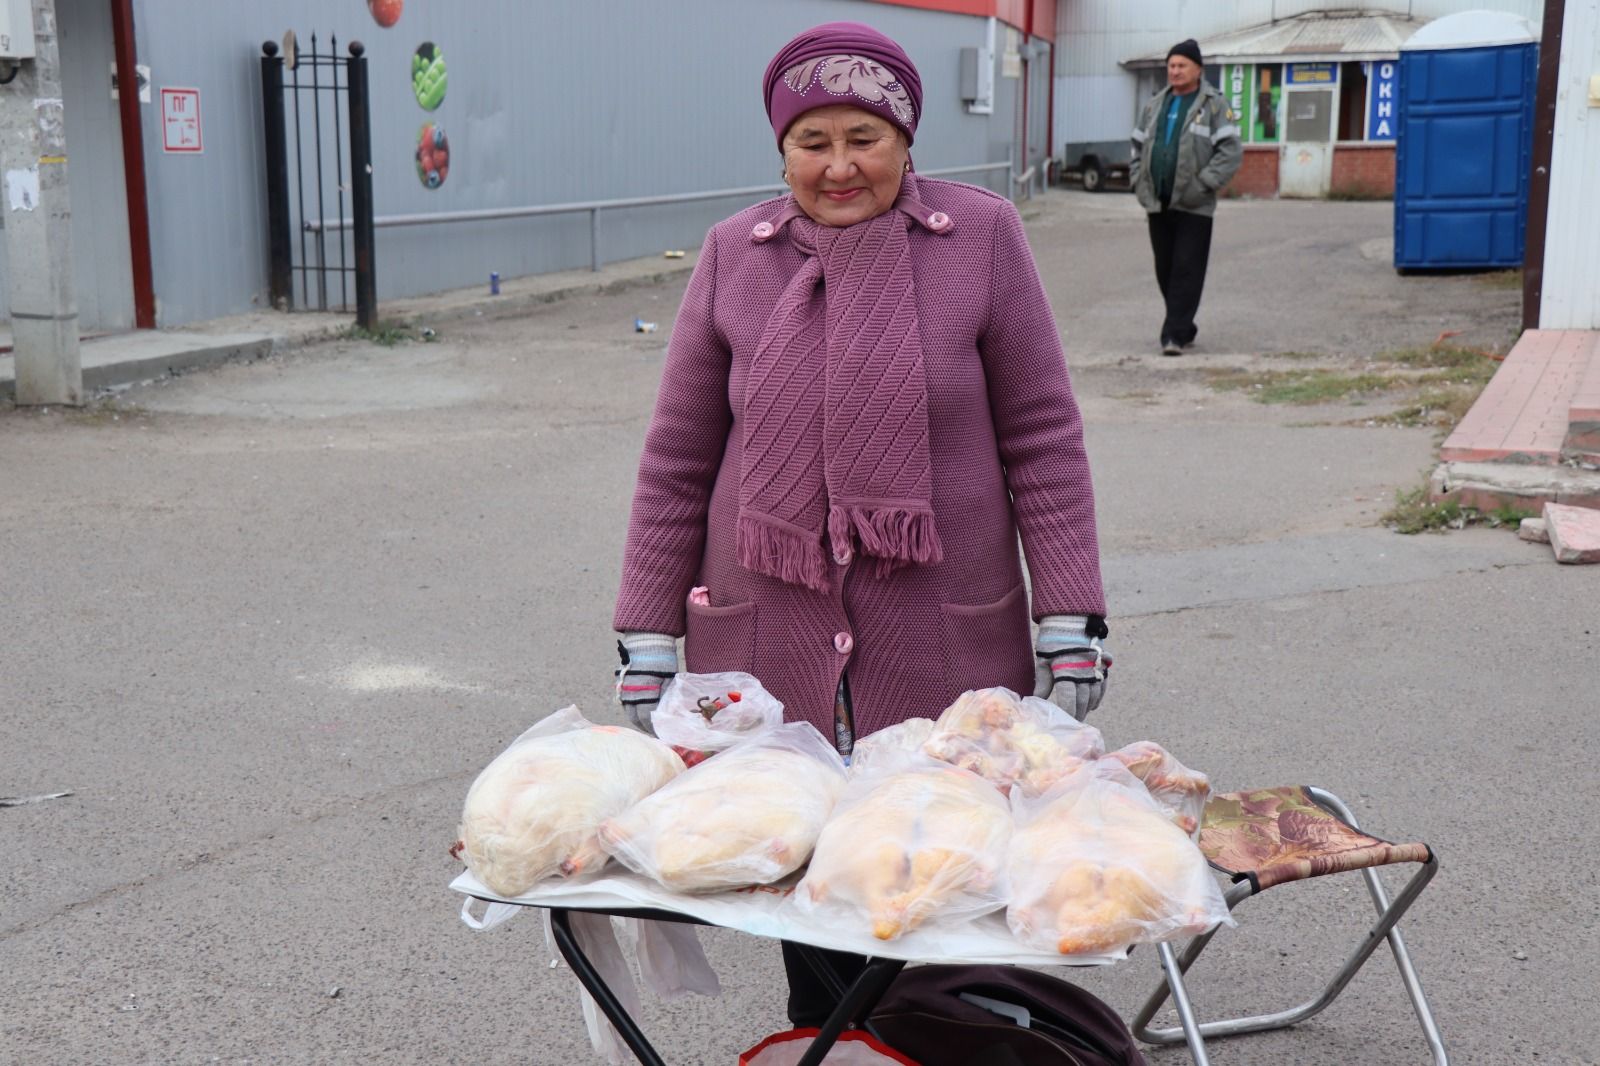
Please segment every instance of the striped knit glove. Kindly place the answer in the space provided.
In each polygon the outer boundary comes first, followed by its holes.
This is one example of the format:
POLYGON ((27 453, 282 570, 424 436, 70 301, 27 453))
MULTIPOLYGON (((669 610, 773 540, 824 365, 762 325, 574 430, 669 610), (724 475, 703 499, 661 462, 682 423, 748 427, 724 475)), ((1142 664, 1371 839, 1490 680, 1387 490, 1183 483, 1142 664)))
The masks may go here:
POLYGON ((1096 616, 1052 615, 1041 618, 1035 646, 1036 664, 1036 696, 1049 698, 1081 722, 1099 705, 1104 695, 1113 658, 1102 642, 1107 633, 1104 620, 1096 616))
POLYGON ((657 633, 624 633, 617 643, 621 664, 615 672, 617 696, 634 727, 653 736, 651 717, 659 701, 663 684, 678 672, 678 656, 675 637, 657 633))

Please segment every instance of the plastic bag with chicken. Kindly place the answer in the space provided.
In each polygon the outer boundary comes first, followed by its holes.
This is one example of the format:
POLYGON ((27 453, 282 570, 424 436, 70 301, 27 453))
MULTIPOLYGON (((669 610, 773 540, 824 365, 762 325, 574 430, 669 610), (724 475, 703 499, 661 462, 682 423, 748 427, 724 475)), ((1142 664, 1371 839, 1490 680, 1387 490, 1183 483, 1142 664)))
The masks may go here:
POLYGON ((603 848, 624 865, 676 892, 705 892, 777 881, 805 863, 846 782, 845 766, 837 751, 808 723, 791 723, 741 742, 690 769, 625 812, 604 822, 599 832, 603 848))
POLYGON ((607 861, 596 834, 601 822, 633 805, 683 771, 683 762, 666 744, 635 730, 589 723, 574 706, 543 719, 516 740, 481 772, 467 793, 459 833, 467 868, 491 891, 506 898, 521 895, 548 876, 569 876, 597 869, 607 861))
POLYGON ((1118 762, 1143 783, 1152 797, 1178 827, 1197 841, 1206 804, 1210 793, 1209 779, 1206 775, 1185 766, 1161 746, 1152 741, 1139 741, 1107 754, 1104 758, 1118 762))
POLYGON ((1004 866, 1012 819, 1005 800, 992 785, 975 775, 917 754, 884 752, 851 781, 819 839, 808 870, 794 896, 795 905, 805 915, 869 930, 880 940, 892 940, 924 924, 964 922, 1005 905, 1004 866))
POLYGON ((1069 775, 1043 796, 1030 798, 1015 791, 1010 799, 1017 822, 1009 854, 1011 898, 1006 919, 1015 937, 1032 947, 1068 954, 1114 954, 1132 945, 1195 935, 1220 922, 1232 924, 1218 884, 1198 846, 1171 821, 1138 780, 1112 760, 1103 760, 1069 775))
POLYGON ((923 749, 928 755, 980 775, 1008 794, 1015 786, 1028 795, 1038 795, 1066 775, 1105 752, 1100 731, 1079 722, 1052 703, 1033 697, 1021 697, 1006 688, 992 688, 966 692, 940 715, 923 749))
POLYGON ((934 721, 926 718, 910 718, 854 741, 849 764, 853 776, 869 771, 878 758, 899 758, 905 754, 921 754, 934 728, 934 721))

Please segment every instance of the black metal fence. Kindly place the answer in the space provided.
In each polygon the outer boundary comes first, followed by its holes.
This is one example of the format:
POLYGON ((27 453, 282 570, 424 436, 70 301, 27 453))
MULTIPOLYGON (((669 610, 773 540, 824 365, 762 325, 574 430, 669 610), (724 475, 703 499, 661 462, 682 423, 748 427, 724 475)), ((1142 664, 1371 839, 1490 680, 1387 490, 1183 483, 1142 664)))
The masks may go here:
POLYGON ((357 40, 349 43, 347 56, 339 56, 336 38, 329 37, 327 52, 320 51, 314 33, 306 50, 269 41, 262 45, 261 71, 264 107, 270 299, 281 310, 351 310, 352 302, 359 326, 374 329, 377 321, 372 188, 370 103, 364 47, 357 40), (346 217, 346 196, 352 224, 348 231, 307 226, 311 220, 346 217))

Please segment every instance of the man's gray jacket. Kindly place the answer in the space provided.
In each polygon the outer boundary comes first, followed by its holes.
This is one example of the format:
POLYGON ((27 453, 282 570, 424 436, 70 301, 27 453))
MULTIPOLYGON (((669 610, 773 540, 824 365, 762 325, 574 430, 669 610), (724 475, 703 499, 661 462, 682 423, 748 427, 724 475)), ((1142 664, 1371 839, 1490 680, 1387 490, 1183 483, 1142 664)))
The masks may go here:
MULTIPOLYGON (((1206 216, 1214 215, 1218 191, 1235 175, 1243 160, 1241 130, 1231 109, 1217 89, 1202 79, 1196 100, 1191 105, 1183 128, 1177 132, 1177 161, 1170 208, 1206 216)), ((1143 164, 1144 153, 1162 133, 1172 92, 1169 85, 1147 103, 1132 134, 1132 162, 1130 172, 1133 190, 1140 204, 1147 212, 1156 213, 1163 209, 1155 190, 1154 175, 1143 164)))

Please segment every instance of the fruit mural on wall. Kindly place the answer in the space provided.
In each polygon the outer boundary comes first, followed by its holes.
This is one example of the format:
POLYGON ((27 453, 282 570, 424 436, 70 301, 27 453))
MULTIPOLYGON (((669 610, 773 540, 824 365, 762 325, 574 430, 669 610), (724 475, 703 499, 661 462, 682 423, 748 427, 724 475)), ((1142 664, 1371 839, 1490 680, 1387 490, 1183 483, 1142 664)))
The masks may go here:
POLYGON ((442 49, 430 41, 418 46, 412 57, 411 70, 413 92, 419 105, 427 111, 436 110, 443 101, 447 88, 447 71, 442 49))
POLYGON ((403 8, 403 0, 367 0, 367 5, 372 16, 379 26, 385 28, 392 28, 400 19, 403 8))
POLYGON ((415 155, 417 173, 420 181, 427 189, 438 189, 449 175, 449 149, 448 140, 443 128, 432 122, 422 125, 415 155))

